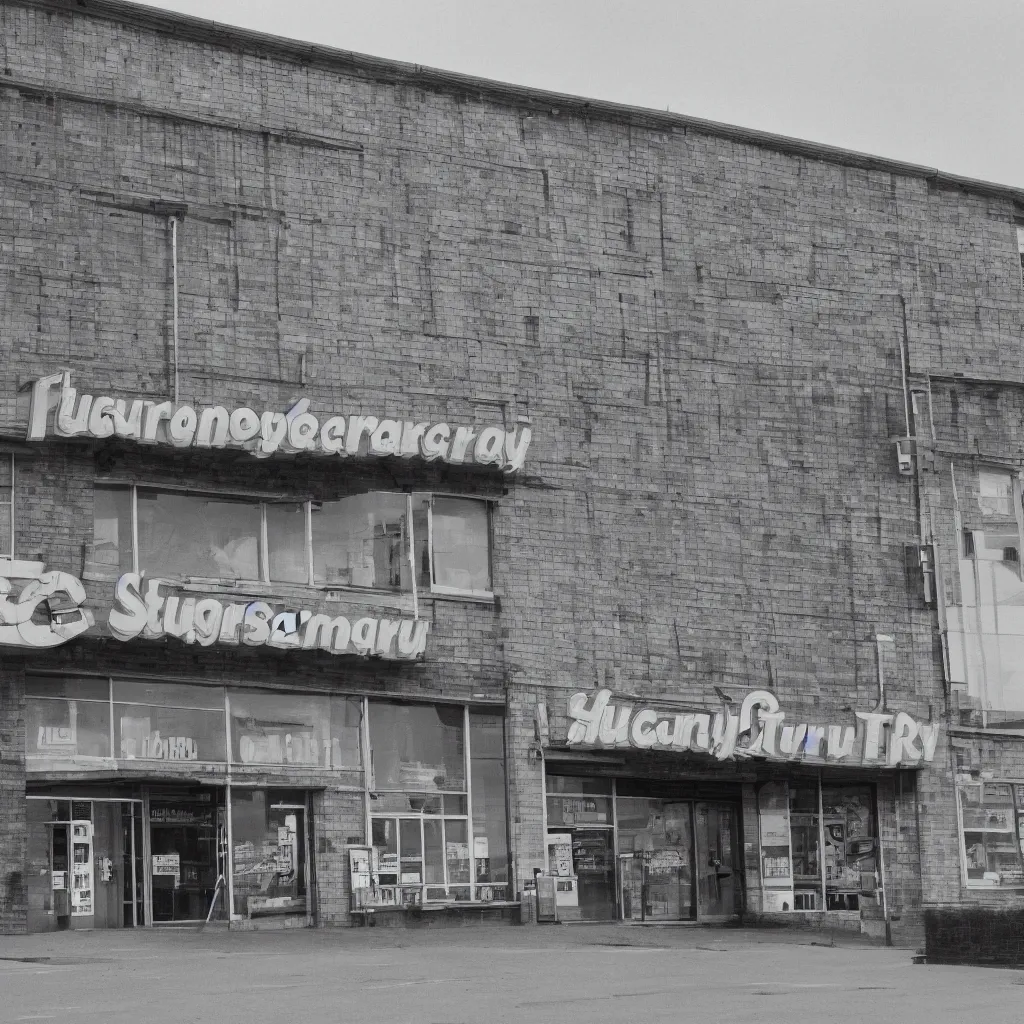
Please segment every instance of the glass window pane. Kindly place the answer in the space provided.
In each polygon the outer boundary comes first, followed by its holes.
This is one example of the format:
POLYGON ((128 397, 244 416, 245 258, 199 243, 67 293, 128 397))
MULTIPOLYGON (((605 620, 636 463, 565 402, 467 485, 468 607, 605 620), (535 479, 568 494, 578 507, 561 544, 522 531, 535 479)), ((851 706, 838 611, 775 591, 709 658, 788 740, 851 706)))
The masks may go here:
POLYGON ((563 793, 568 794, 606 795, 610 796, 612 791, 612 783, 611 779, 554 775, 548 775, 546 779, 546 787, 549 794, 563 793))
POLYGON ((375 792, 370 795, 370 804, 371 812, 390 812, 406 814, 429 814, 440 815, 442 811, 442 797, 437 794, 432 795, 419 793, 391 792, 375 792))
POLYGON ((411 587, 405 536, 406 495, 397 493, 373 492, 330 502, 313 502, 311 517, 315 584, 319 586, 349 586, 396 590, 405 590, 411 587))
POLYGON ((470 856, 468 842, 468 830, 467 821, 460 819, 444 819, 445 828, 446 854, 449 884, 469 883, 470 879, 470 856))
POLYGON ((468 499, 434 497, 432 516, 432 530, 434 581, 437 586, 472 592, 491 592, 489 544, 488 506, 486 502, 468 499))
POLYGON ((400 819, 400 843, 399 847, 400 861, 400 884, 421 884, 423 880, 422 865, 422 846, 420 830, 420 819, 400 819))
POLYGON ((979 474, 979 503, 982 514, 986 516, 997 516, 1010 517, 1014 516, 1013 505, 1013 498, 1012 478, 1009 473, 992 470, 982 470, 979 474))
POLYGON ((398 885, 398 824, 395 818, 372 818, 371 823, 371 840, 377 855, 378 880, 381 885, 398 885))
POLYGON ((27 698, 25 702, 25 722, 26 752, 28 756, 71 757, 110 757, 110 704, 88 701, 27 698))
POLYGON ((412 496, 413 514, 414 560, 417 577, 417 586, 429 591, 431 584, 431 575, 429 551, 429 509, 431 497, 429 493, 414 493, 412 496))
POLYGON ((556 795, 547 798, 548 818, 548 826, 571 826, 579 824, 612 824, 611 797, 556 795))
POLYGON ((261 693, 232 690, 230 697, 232 761, 244 764, 268 764, 325 767, 331 746, 330 725, 331 718, 329 698, 305 695, 261 693))
POLYGON ((476 882, 507 882, 509 857, 507 826, 504 739, 504 721, 502 713, 470 710, 471 787, 473 806, 473 827, 476 882))
POLYGON ((92 567, 93 571, 110 571, 120 574, 132 571, 131 489, 126 487, 118 488, 96 487, 94 493, 94 517, 92 567))
POLYGON ((304 503, 276 504, 266 504, 267 537, 270 578, 274 582, 308 583, 305 531, 306 518, 304 503))
POLYGON ((358 698, 333 696, 331 700, 331 721, 330 725, 331 745, 331 755, 330 764, 324 767, 339 768, 359 768, 362 764, 361 733, 360 728, 362 717, 362 700, 358 698))
POLYGON ((0 453, 0 502, 5 501, 10 501, 10 491, 13 479, 12 470, 13 456, 8 453, 0 453))
POLYGON ((306 910, 305 847, 305 816, 302 808, 279 806, 285 802, 275 791, 233 789, 231 802, 233 887, 235 913, 246 914, 253 910, 255 901, 275 900, 274 906, 283 912, 302 913, 306 910))
POLYGON ((113 684, 113 698, 115 702, 138 704, 149 704, 157 706, 191 708, 224 711, 224 688, 216 686, 197 686, 156 681, 141 681, 114 679, 113 684))
POLYGON ((400 704, 382 701, 371 701, 369 713, 371 760, 375 788, 426 792, 444 790, 459 792, 465 791, 463 709, 457 706, 400 704))
POLYGON ((424 830, 424 853, 425 883, 445 885, 444 868, 444 851, 442 823, 440 819, 425 819, 423 824, 424 830))
POLYGON ((259 561, 260 509, 258 503, 209 498, 193 495, 140 491, 138 495, 139 560, 141 569, 152 575, 256 580, 260 578, 259 561))
POLYGON ((8 555, 12 554, 11 547, 11 506, 9 502, 5 504, 5 495, 0 490, 0 555, 8 555))
POLYGON ((225 762, 224 712, 140 705, 114 704, 114 720, 117 731, 116 740, 119 757, 158 760, 216 762, 225 762))
POLYGON ((51 697, 63 697, 106 702, 109 698, 109 681, 105 678, 82 678, 27 676, 25 683, 26 696, 51 697))

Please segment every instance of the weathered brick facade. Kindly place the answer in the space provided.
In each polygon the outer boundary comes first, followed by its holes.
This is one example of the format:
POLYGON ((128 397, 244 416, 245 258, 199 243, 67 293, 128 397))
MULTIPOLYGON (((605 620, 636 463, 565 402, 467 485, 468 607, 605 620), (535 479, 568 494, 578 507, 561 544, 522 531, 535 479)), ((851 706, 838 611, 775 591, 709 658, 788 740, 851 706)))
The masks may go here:
MULTIPOLYGON (((1014 218, 1024 213, 1024 195, 905 165, 662 114, 542 94, 251 35, 128 6, 120 3, 0 2, 0 431, 17 455, 16 554, 80 576, 92 534, 93 481, 106 479, 340 496, 368 489, 436 489, 493 497, 494 604, 424 598, 432 632, 425 662, 412 666, 298 655, 87 639, 31 658, 34 667, 130 672, 506 704, 510 831, 518 887, 544 864, 544 747, 536 707, 547 708, 551 743, 564 743, 568 695, 604 687, 642 699, 716 709, 721 695, 770 688, 798 721, 839 721, 879 700, 875 634, 895 638, 884 669, 889 703, 924 721, 947 721, 940 625, 924 598, 915 552, 946 505, 931 495, 949 475, 936 459, 901 477, 889 438, 909 434, 903 376, 916 387, 931 373, 1017 381, 997 403, 980 398, 949 443, 963 459, 981 451, 981 429, 1007 460, 1021 462, 1013 404, 1024 380, 1017 353, 1024 317, 1014 218), (279 409, 302 397, 322 410, 533 427, 526 467, 515 476, 415 463, 330 463, 68 441, 26 445, 27 384, 64 366, 89 393, 168 398, 173 388, 171 217, 177 218, 180 396, 189 403, 279 409)), ((875 774, 894 932, 919 935, 921 906, 964 900, 948 734, 943 730, 932 764, 919 773, 875 774)), ((23 928, 24 761, 20 701, 24 658, 0 655, 0 927, 23 928)), ((362 805, 349 792, 325 792, 313 804, 321 922, 348 920, 347 840, 364 832, 362 805)), ((760 912, 754 772, 665 757, 635 768, 652 777, 723 778, 741 783, 747 912, 760 912)), ((986 756, 1021 777, 1019 743, 1002 737, 986 756)), ((946 430, 946 411, 936 399, 935 430, 946 430)))

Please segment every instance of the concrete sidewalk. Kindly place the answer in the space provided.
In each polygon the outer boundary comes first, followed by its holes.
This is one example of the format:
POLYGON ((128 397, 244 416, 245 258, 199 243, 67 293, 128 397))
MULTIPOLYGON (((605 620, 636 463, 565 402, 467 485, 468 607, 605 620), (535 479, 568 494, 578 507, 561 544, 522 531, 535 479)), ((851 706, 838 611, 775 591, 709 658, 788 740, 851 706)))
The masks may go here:
POLYGON ((837 935, 835 947, 819 934, 790 929, 479 925, 439 930, 358 929, 265 933, 163 930, 64 933, 0 939, 0 1022, 54 1021, 63 1024, 147 1024, 206 1022, 249 1024, 283 1020, 380 1024, 467 1024, 655 1021, 758 1022, 810 1017, 816 1024, 896 1017, 903 1024, 1019 1019, 1024 1001, 1024 977, 1013 971, 914 965, 912 950, 884 948, 849 935, 837 935))

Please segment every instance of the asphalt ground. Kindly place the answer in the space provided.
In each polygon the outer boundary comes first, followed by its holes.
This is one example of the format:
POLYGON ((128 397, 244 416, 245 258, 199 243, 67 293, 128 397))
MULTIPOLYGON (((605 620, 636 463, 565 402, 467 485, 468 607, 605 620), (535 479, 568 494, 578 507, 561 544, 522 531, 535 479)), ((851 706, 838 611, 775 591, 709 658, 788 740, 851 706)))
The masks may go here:
POLYGON ((893 1021, 899 1024, 1024 1021, 1024 971, 914 964, 914 950, 885 948, 843 933, 830 937, 794 930, 538 925, 478 925, 434 930, 362 929, 261 933, 179 930, 97 931, 0 938, 0 1022, 50 1021, 89 1024, 236 1024, 342 1024, 464 1024, 601 1022, 830 1022, 893 1021))

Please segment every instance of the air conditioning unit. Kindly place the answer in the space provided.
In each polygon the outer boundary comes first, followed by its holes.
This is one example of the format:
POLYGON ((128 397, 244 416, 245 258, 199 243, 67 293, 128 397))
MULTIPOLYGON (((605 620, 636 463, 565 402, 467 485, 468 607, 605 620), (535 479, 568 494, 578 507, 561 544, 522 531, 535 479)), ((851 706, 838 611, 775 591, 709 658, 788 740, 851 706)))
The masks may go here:
POLYGON ((898 470, 901 476, 912 476, 914 472, 914 461, 916 445, 915 439, 910 437, 893 438, 893 443, 895 450, 898 470))

